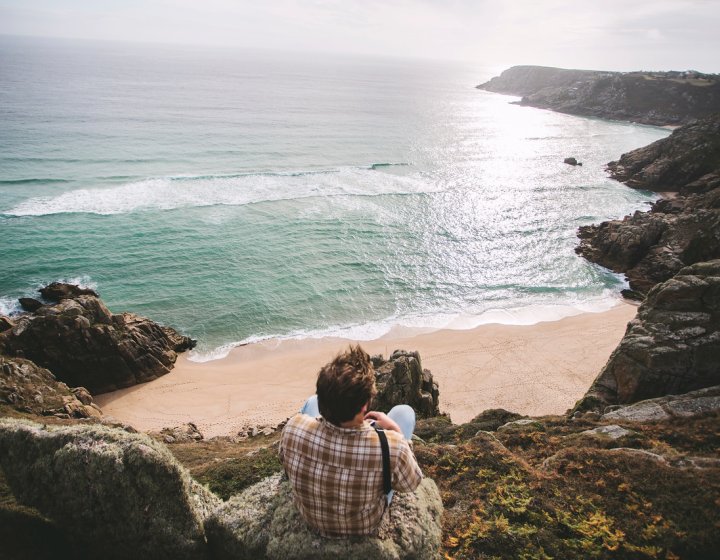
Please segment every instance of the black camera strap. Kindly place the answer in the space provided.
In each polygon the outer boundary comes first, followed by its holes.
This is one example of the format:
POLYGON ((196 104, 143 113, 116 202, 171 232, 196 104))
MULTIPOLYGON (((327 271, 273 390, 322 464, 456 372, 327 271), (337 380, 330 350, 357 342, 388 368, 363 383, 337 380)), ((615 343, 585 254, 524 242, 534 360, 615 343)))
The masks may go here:
POLYGON ((390 458, 389 446, 386 434, 383 429, 378 427, 375 425, 374 427, 379 437, 381 445, 383 466, 383 487, 385 495, 389 494, 391 490, 391 481, 390 458))

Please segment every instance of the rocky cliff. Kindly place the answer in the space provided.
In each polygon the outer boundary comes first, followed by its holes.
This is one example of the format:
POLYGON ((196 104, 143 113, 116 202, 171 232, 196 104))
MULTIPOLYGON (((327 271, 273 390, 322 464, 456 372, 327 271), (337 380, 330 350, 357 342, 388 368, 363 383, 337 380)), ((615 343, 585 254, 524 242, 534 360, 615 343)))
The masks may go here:
POLYGON ((636 318, 629 323, 626 334, 576 409, 604 409, 607 404, 624 404, 654 397, 680 393, 720 384, 720 259, 683 268, 674 278, 653 287, 639 308, 636 318))
POLYGON ((0 467, 18 502, 36 509, 59 526, 69 538, 79 558, 100 557, 119 560, 144 558, 201 560, 207 558, 237 558, 279 560, 319 558, 376 558, 380 560, 429 559, 440 557, 442 504, 437 486, 427 478, 415 492, 396 495, 376 537, 337 539, 325 539, 309 531, 293 505, 290 486, 279 474, 257 483, 225 503, 197 482, 163 445, 143 435, 101 426, 79 426, 47 427, 32 422, 0 418, 0 467))
POLYGON ((648 212, 637 212, 620 220, 614 220, 595 225, 581 227, 579 231, 580 243, 576 251, 589 260, 626 275, 633 290, 645 294, 657 283, 668 280, 686 266, 698 262, 720 258, 720 161, 720 113, 678 129, 669 137, 623 155, 620 160, 607 164, 613 176, 635 188, 676 192, 672 199, 663 199, 655 203, 648 212))
POLYGON ((242 472, 263 471, 269 457, 276 457, 278 433, 242 441, 225 438, 174 443, 166 447, 144 436, 113 429, 85 426, 57 427, 0 419, 0 445, 11 452, 0 454, 0 534, 3 552, 14 558, 56 559, 164 557, 191 558, 432 558, 436 553, 459 560, 482 558, 532 559, 563 558, 712 558, 720 543, 718 501, 720 497, 720 386, 684 395, 613 407, 603 415, 592 412, 558 417, 523 418, 503 410, 486 411, 465 425, 453 425, 446 416, 420 420, 417 429, 424 439, 415 441, 415 454, 428 480, 416 495, 396 496, 398 511, 391 511, 380 539, 322 539, 311 533, 298 521, 286 485, 278 475, 255 482, 242 472), (213 487, 245 477, 246 483, 220 502, 193 481, 200 475, 213 487), (74 549, 56 547, 68 536, 74 549), (47 538, 54 547, 40 547, 47 538), (210 471, 206 465, 224 466, 210 471))
POLYGON ((636 122, 655 125, 680 125, 720 110, 720 78, 716 75, 705 75, 694 72, 632 72, 628 73, 578 70, 533 66, 516 66, 504 71, 500 76, 476 87, 493 92, 522 96, 521 104, 570 114, 636 122))
POLYGON ((6 356, 26 358, 51 371, 54 376, 71 387, 84 386, 93 394, 106 392, 151 380, 170 371, 179 353, 193 347, 194 341, 150 320, 131 313, 112 314, 96 294, 72 286, 56 284, 44 289, 45 302, 27 298, 22 306, 33 311, 4 321, 5 328, 0 334, 0 352, 6 356))

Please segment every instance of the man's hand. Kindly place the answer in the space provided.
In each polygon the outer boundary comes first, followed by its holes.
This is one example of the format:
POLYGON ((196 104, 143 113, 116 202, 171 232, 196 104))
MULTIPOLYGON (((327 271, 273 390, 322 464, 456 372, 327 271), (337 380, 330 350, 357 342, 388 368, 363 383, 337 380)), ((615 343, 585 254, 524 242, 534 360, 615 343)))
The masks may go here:
POLYGON ((402 433, 402 431, 398 424, 386 415, 385 413, 376 411, 370 411, 365 415, 364 419, 370 421, 374 420, 377 426, 381 428, 386 430, 390 430, 402 433))

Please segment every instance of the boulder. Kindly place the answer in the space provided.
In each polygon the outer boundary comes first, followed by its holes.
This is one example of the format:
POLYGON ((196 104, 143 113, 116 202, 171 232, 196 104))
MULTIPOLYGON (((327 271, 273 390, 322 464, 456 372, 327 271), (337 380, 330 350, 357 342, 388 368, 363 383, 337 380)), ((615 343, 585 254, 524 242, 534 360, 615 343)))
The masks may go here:
POLYGON ((169 428, 165 428, 161 430, 160 435, 166 443, 175 443, 179 442, 184 443, 203 440, 204 436, 198 429, 194 423, 190 422, 180 426, 169 428))
POLYGON ((382 356, 376 356, 372 358, 376 376, 376 384, 378 392, 373 404, 374 409, 386 412, 396 405, 401 404, 408 404, 415 410, 418 417, 423 418, 439 415, 439 389, 429 370, 422 368, 419 352, 407 352, 403 350, 395 350, 388 360, 384 360, 382 356))
POLYGON ((628 430, 617 425, 608 425, 604 426, 599 426, 599 427, 581 432, 581 435, 586 435, 588 436, 606 438, 612 440, 616 440, 635 433, 634 431, 628 430))
POLYGON ((87 389, 83 387, 75 387, 70 390, 80 402, 85 405, 89 405, 93 403, 93 400, 91 395, 87 389))
POLYGON ((601 419, 607 421, 644 422, 653 421, 665 421, 674 418, 687 418, 720 411, 720 386, 715 386, 679 395, 671 395, 643 401, 611 410, 604 414, 601 419))
POLYGON ((23 297, 18 300, 20 305, 23 310, 30 312, 34 312, 40 308, 45 304, 36 299, 32 298, 23 297))
POLYGON ((293 504, 290 484, 277 474, 250 487, 221 506, 205 523, 208 543, 216 559, 289 560, 367 560, 431 559, 440 557, 442 504, 437 486, 431 479, 425 479, 414 493, 396 493, 375 537, 324 538, 309 530, 293 504))
POLYGON ((71 299, 83 295, 90 295, 95 297, 99 297, 98 293, 91 289, 82 287, 72 284, 58 282, 54 282, 39 290, 43 298, 50 301, 58 302, 64 299, 71 299))
POLYGON ((582 163, 577 161, 578 160, 574 157, 569 157, 564 159, 564 163, 573 166, 582 166, 582 163))
POLYGON ((0 332, 3 332, 10 329, 14 327, 14 322, 8 317, 0 315, 0 332))
POLYGON ((146 436, 102 426, 70 426, 53 428, 25 421, 0 418, 0 463, 12 492, 20 503, 34 507, 62 528, 79 549, 93 556, 111 559, 132 559, 141 558, 194 560, 208 557, 202 521, 222 502, 188 475, 164 446, 146 436))
POLYGON ((5 404, 19 411, 40 415, 47 415, 66 414, 72 417, 78 418, 101 417, 101 410, 95 406, 89 394, 73 391, 65 384, 56 380, 50 371, 37 365, 29 360, 0 355, 0 405, 5 404))
POLYGON ((685 267, 672 279, 653 288, 639 308, 637 315, 629 324, 625 335, 584 397, 576 406, 576 410, 602 409, 609 404, 626 404, 646 399, 691 391, 720 384, 720 259, 685 267))
POLYGON ((106 392, 151 380, 170 371, 179 353, 194 346, 194 341, 177 333, 171 328, 161 326, 147 319, 130 313, 112 314, 100 299, 92 295, 78 295, 71 297, 62 297, 59 303, 44 305, 31 314, 18 317, 12 329, 0 333, 0 352, 12 356, 23 356, 48 369, 60 380, 71 386, 84 386, 93 394, 106 392))

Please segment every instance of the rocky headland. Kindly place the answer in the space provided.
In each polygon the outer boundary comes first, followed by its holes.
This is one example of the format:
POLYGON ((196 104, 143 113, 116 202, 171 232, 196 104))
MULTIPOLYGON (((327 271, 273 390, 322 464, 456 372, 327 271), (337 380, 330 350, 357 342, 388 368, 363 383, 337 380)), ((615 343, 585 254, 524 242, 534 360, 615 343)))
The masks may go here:
POLYGON ((645 295, 655 284, 669 279, 686 266, 699 262, 720 258, 720 113, 676 129, 669 137, 621 156, 620 160, 608 163, 608 168, 612 177, 634 188, 672 193, 673 197, 662 199, 655 203, 648 212, 637 212, 630 217, 579 228, 580 244, 576 251, 589 260, 626 275, 633 290, 645 295))
POLYGON ((497 93, 521 96, 520 104, 576 115, 628 121, 659 126, 684 124, 720 111, 720 76, 695 72, 615 72, 566 69, 536 66, 513 66, 477 88, 497 93))
POLYGON ((20 303, 27 312, 16 317, 2 319, 0 330, 0 354, 10 357, 26 358, 38 365, 51 371, 56 378, 72 387, 83 386, 94 395, 149 381, 170 372, 178 353, 194 347, 195 342, 172 329, 131 313, 112 314, 95 292, 66 284, 54 283, 41 290, 43 301, 24 297, 20 303))

